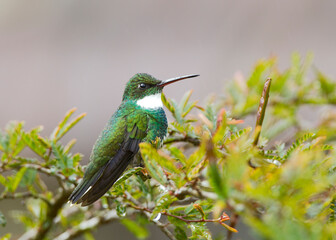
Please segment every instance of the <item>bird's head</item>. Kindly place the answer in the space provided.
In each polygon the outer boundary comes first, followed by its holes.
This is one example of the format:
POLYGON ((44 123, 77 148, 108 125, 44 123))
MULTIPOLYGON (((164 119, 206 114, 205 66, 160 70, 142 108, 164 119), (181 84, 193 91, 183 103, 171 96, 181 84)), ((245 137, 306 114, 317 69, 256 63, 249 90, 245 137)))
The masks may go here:
POLYGON ((144 99, 145 97, 158 96, 160 95, 164 87, 170 84, 184 79, 191 78, 199 76, 200 75, 189 75, 175 78, 162 81, 155 78, 148 74, 144 73, 138 73, 133 76, 128 82, 125 89, 123 96, 123 101, 127 101, 132 100, 138 101, 144 99))

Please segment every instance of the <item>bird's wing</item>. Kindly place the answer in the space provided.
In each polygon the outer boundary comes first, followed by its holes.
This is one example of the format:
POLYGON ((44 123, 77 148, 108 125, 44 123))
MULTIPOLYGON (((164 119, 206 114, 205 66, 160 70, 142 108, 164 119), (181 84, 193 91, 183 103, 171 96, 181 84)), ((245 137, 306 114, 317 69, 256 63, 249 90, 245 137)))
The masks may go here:
POLYGON ((97 200, 107 192, 124 171, 127 167, 132 159, 139 149, 139 144, 146 135, 147 131, 147 116, 142 114, 131 114, 126 117, 126 123, 124 128, 125 134, 124 140, 115 154, 111 157, 109 161, 98 169, 92 178, 83 180, 82 187, 78 188, 79 190, 71 195, 69 199, 72 203, 82 203, 82 206, 86 206, 91 204, 97 200))

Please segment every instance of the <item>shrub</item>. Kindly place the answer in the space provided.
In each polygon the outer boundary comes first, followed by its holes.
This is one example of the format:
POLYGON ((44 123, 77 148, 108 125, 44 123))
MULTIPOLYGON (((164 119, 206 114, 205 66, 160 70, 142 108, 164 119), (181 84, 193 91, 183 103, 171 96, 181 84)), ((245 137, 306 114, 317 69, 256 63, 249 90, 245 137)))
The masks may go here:
MULTIPOLYGON (((179 103, 162 96, 163 103, 175 120, 169 124, 168 135, 160 149, 144 142, 139 147, 145 167, 130 167, 101 200, 89 207, 69 206, 67 198, 83 174, 83 168, 80 164, 81 154, 70 152, 76 140, 62 145, 61 138, 83 118, 84 113, 72 119, 74 109, 69 111, 49 137, 41 137, 41 127, 26 131, 23 122, 11 122, 0 135, 1 166, 0 184, 4 186, 0 199, 23 199, 27 211, 16 212, 15 217, 21 221, 26 230, 20 239, 70 239, 82 235, 92 240, 91 230, 114 221, 119 221, 139 239, 148 237, 148 224, 156 225, 169 239, 211 239, 215 236, 208 229, 209 224, 217 224, 222 226, 229 240, 237 232, 236 225, 240 219, 249 226, 255 234, 265 239, 331 239, 336 232, 335 193, 335 151, 333 146, 336 129, 336 115, 330 106, 336 103, 335 83, 315 69, 312 81, 307 81, 307 73, 311 68, 311 57, 302 60, 298 54, 293 54, 291 68, 282 72, 278 70, 276 59, 262 60, 257 63, 248 79, 238 75, 228 87, 223 98, 211 97, 203 107, 190 100, 191 91, 187 92, 179 103), (299 113, 305 105, 329 106, 327 115, 321 117, 315 129, 305 129, 299 113), (43 181, 42 174, 57 179, 58 189, 52 189, 43 181), (34 158, 26 158, 22 152, 27 147, 36 154, 34 158), (256 125, 251 128, 251 116, 256 120, 256 125)), ((0 225, 6 225, 6 217, 0 213, 0 225)), ((12 236, 8 233, 0 239, 8 239, 12 236)), ((308 114, 314 114, 308 109, 308 114)))

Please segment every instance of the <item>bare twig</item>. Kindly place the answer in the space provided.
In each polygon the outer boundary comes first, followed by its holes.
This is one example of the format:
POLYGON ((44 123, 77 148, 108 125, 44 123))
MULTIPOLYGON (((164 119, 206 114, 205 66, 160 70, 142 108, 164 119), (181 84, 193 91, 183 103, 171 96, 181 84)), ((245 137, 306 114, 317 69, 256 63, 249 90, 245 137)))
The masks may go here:
POLYGON ((217 199, 217 196, 213 193, 204 191, 199 189, 195 190, 187 187, 183 187, 174 192, 174 195, 179 199, 184 199, 187 195, 195 197, 198 199, 217 199))
POLYGON ((22 192, 20 193, 15 193, 10 195, 7 193, 4 194, 0 196, 0 200, 7 199, 8 199, 29 198, 41 199, 42 200, 47 204, 50 206, 51 206, 51 204, 49 200, 47 198, 40 194, 36 194, 31 192, 22 192))
MULTIPOLYGON (((231 217, 231 221, 230 226, 231 228, 235 228, 236 225, 238 221, 239 215, 236 213, 234 213, 231 217)), ((227 240, 231 240, 233 235, 233 232, 229 230, 228 229, 227 236, 227 240)))
POLYGON ((253 144, 255 146, 257 146, 259 139, 262 125, 264 120, 266 109, 269 96, 269 92, 271 88, 271 84, 272 80, 271 78, 268 78, 265 83, 263 91, 261 95, 257 115, 257 119, 256 123, 255 134, 253 144))
POLYGON ((93 229, 104 224, 106 224, 116 220, 120 219, 117 214, 115 209, 113 209, 105 212, 99 216, 93 217, 80 223, 79 225, 74 227, 67 230, 61 234, 54 238, 54 240, 69 240, 81 235, 85 232, 93 229))
POLYGON ((70 183, 77 184, 77 182, 73 180, 71 180, 62 174, 56 171, 53 171, 50 169, 37 164, 28 163, 24 164, 10 164, 5 166, 7 167, 19 169, 17 168, 27 167, 25 168, 35 169, 40 172, 46 174, 50 176, 55 176, 58 180, 62 181, 66 181, 70 183))
POLYGON ((186 135, 188 136, 184 136, 174 137, 166 138, 163 143, 164 144, 168 144, 178 142, 188 142, 194 145, 195 146, 199 146, 201 142, 198 138, 196 138, 186 135))
MULTIPOLYGON (((270 78, 268 78, 265 83, 264 86, 263 91, 261 96, 257 113, 256 126, 254 132, 254 137, 253 146, 257 146, 258 144, 259 139, 261 131, 264 118, 267 105, 269 97, 269 95, 271 84, 272 79, 270 78)), ((257 167, 253 162, 251 158, 248 163, 250 166, 254 168, 257 167)))
POLYGON ((125 192, 125 198, 131 202, 132 204, 127 205, 137 210, 139 210, 143 212, 145 214, 149 221, 150 221, 159 227, 164 234, 171 240, 176 240, 175 236, 169 231, 166 225, 166 224, 161 223, 159 220, 155 220, 151 219, 151 216, 152 210, 151 210, 147 208, 137 207, 140 206, 140 203, 135 199, 127 192, 125 192))
MULTIPOLYGON (((223 213, 222 216, 216 219, 207 219, 203 218, 199 219, 186 219, 185 217, 172 214, 169 213, 165 211, 164 211, 159 214, 161 214, 178 219, 187 223, 191 223, 210 222, 215 222, 219 223, 223 226, 229 230, 234 231, 232 232, 237 232, 237 230, 225 224, 224 221, 226 221, 230 219, 227 214, 223 213)), ((146 207, 141 207, 139 203, 129 194, 126 194, 128 200, 129 200, 134 204, 129 204, 128 206, 141 211, 145 213, 149 213, 148 217, 151 219, 150 213, 151 214, 154 211, 146 207)), ((160 222, 151 220, 153 222, 156 224, 160 222)), ((175 237, 173 238, 169 238, 171 239, 175 239, 175 237)))
POLYGON ((60 195, 57 197, 56 198, 55 202, 49 207, 47 211, 47 215, 46 219, 42 222, 40 222, 37 233, 34 239, 37 240, 42 240, 48 232, 52 226, 55 218, 60 210, 64 204, 65 203, 66 203, 71 192, 69 190, 68 192, 62 191, 60 195))
POLYGON ((39 222, 38 227, 32 229, 22 235, 19 239, 20 240, 40 240, 44 239, 46 235, 49 231, 54 223, 54 219, 55 219, 58 213, 63 206, 67 199, 70 194, 70 192, 64 192, 64 191, 56 197, 55 201, 50 204, 52 205, 48 205, 46 217, 47 218, 43 221, 39 222))
POLYGON ((253 144, 255 146, 257 146, 260 135, 261 129, 263 122, 266 109, 269 97, 269 93, 271 85, 271 78, 268 78, 265 83, 264 86, 258 109, 257 116, 256 124, 255 133, 253 144))

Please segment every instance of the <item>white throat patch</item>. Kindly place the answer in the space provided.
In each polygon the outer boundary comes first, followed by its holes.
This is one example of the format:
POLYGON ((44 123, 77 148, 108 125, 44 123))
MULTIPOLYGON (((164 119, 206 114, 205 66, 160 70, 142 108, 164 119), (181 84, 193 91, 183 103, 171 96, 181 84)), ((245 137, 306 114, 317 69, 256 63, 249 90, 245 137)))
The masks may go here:
POLYGON ((152 95, 144 97, 144 98, 137 100, 137 105, 145 109, 151 109, 162 108, 163 106, 161 99, 161 93, 157 93, 157 94, 152 95))

